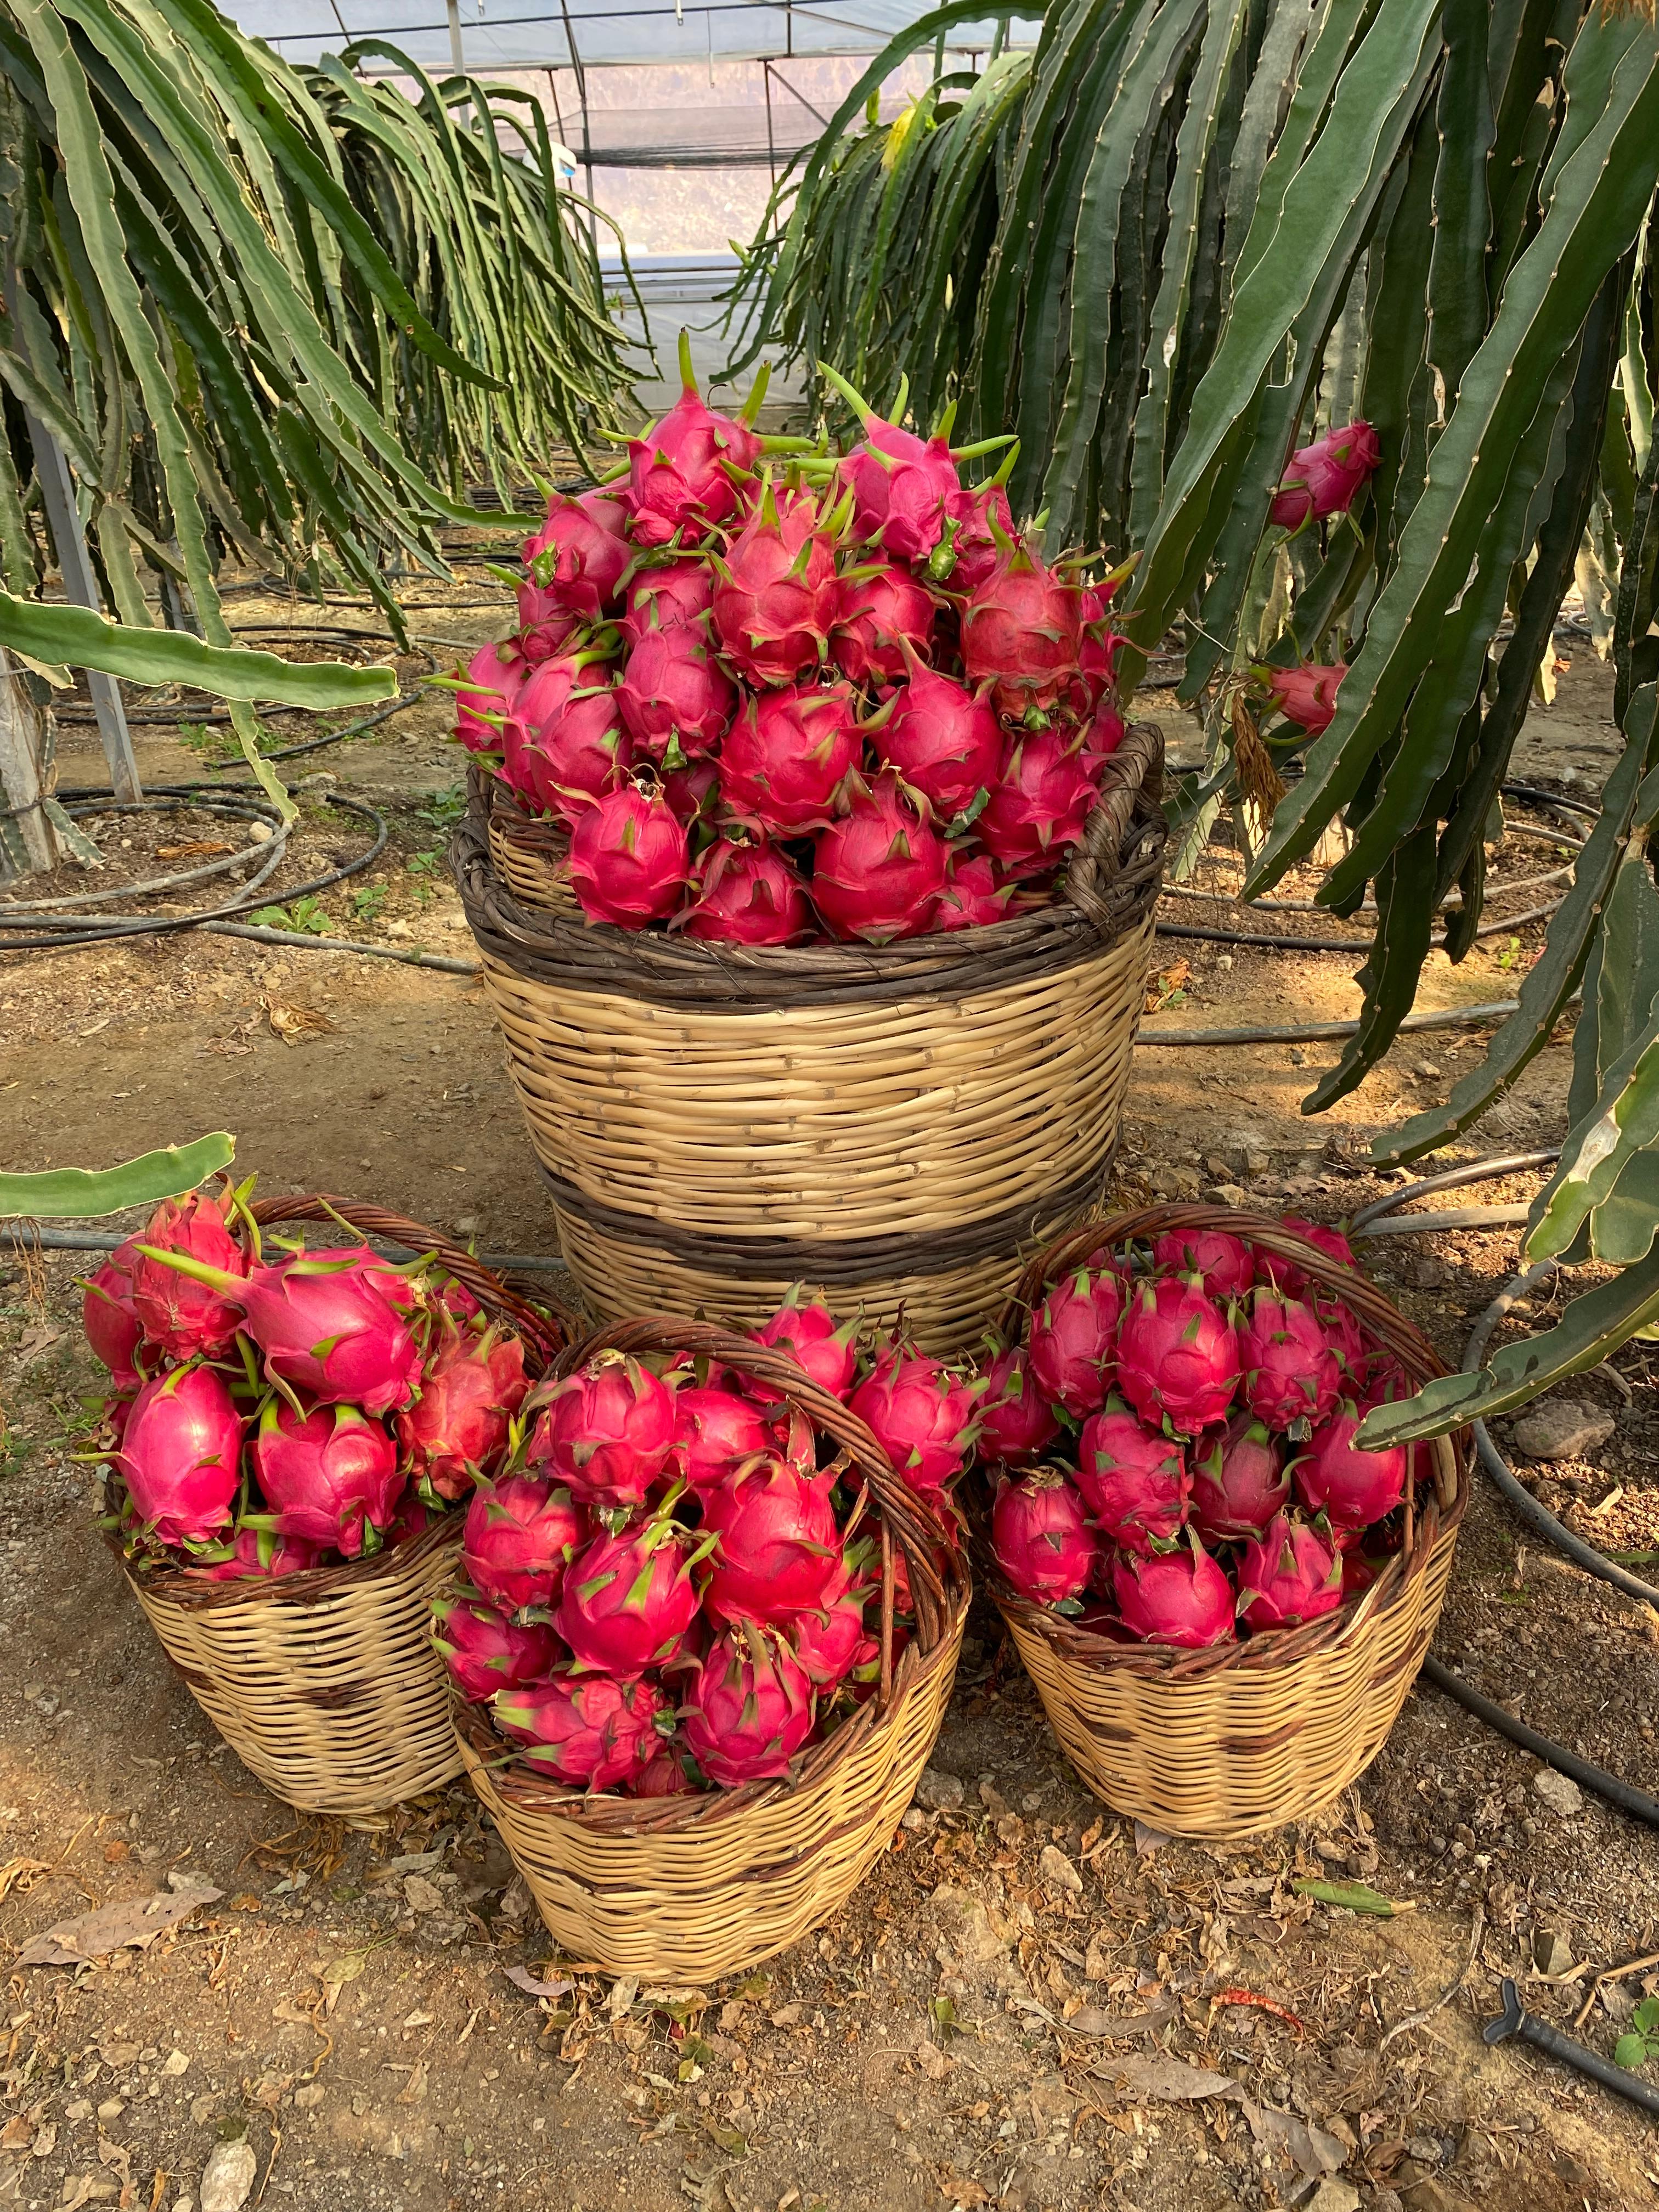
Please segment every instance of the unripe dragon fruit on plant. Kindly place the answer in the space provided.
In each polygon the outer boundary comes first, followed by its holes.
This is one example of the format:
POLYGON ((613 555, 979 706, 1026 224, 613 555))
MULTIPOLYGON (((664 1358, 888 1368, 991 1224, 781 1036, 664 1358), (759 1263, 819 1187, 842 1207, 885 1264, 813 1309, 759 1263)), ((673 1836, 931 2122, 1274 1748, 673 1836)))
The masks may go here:
POLYGON ((648 793, 629 783, 583 808, 571 834, 568 881, 588 920, 635 929, 672 913, 690 878, 685 830, 659 790, 648 793))
POLYGON ((947 848, 896 776, 887 770, 871 788, 855 775, 849 780, 848 811, 820 834, 816 843, 811 889, 812 902, 829 927, 839 938, 880 945, 927 931, 945 882, 947 848))
POLYGON ((979 1435, 975 1444, 981 1458, 1016 1465, 1037 1458, 1060 1431, 1051 1405, 1032 1376, 1028 1352, 1018 1346, 997 1352, 986 1370, 987 1387, 978 1408, 979 1435))
POLYGON ((1012 874, 1024 878, 1056 866, 1080 841, 1097 794, 1096 774, 1084 751, 1081 738, 1057 726, 1021 732, 974 826, 986 849, 1012 874))
POLYGON ((1103 1266, 1095 1270, 1082 1268, 1053 1285, 1034 1316, 1030 1332, 1030 1371, 1037 1388, 1050 1402, 1079 1419, 1105 1402, 1126 1294, 1125 1280, 1111 1267, 1103 1266))
POLYGON ((968 1448, 974 1441, 975 1402, 983 1389, 982 1379, 966 1383, 925 1356, 890 1348, 879 1358, 872 1373, 850 1398, 849 1409, 868 1425, 896 1469, 912 1489, 922 1492, 936 1491, 961 1474, 968 1448))
POLYGON ((934 598, 921 581, 890 562, 857 566, 838 578, 830 640, 830 656, 838 668, 855 684, 896 684, 905 677, 908 665, 928 651, 938 609, 934 598))
POLYGON ((521 1407, 529 1387, 521 1340, 488 1328, 481 1334, 458 1328, 452 1320, 440 1324, 431 1339, 421 1391, 414 1404, 397 1414, 396 1430, 404 1460, 413 1479, 442 1498, 454 1499, 463 1496, 475 1480, 492 1474, 507 1443, 510 1420, 521 1407))
POLYGON ((1316 1429, 1304 1453, 1292 1463, 1291 1472, 1297 1496, 1311 1512, 1325 1514, 1339 1528, 1363 1529, 1382 1518, 1402 1501, 1407 1470, 1407 1448, 1396 1444, 1376 1452, 1359 1449, 1354 1439, 1364 1416, 1352 1401, 1346 1401, 1321 1426, 1316 1429))
POLYGON ((307 1407, 301 1414, 274 1396, 267 1404, 250 1449, 255 1473, 280 1533, 316 1546, 337 1549, 350 1559, 378 1547, 382 1531, 390 1524, 408 1477, 398 1467, 396 1446, 386 1429, 354 1406, 337 1402, 307 1407))
POLYGON ((1247 1541, 1238 1563, 1239 1614, 1252 1632, 1300 1625, 1323 1616, 1340 1605, 1343 1595, 1341 1556, 1328 1532, 1287 1511, 1277 1514, 1261 1537, 1247 1541))
MULTIPOLYGON (((858 1328, 857 1318, 839 1326, 827 1307, 818 1302, 799 1300, 800 1285, 795 1285, 787 1295, 784 1305, 757 1330, 750 1333, 753 1342, 783 1351, 830 1395, 845 1401, 849 1396, 856 1370, 857 1358, 854 1340, 858 1328)), ((745 1390, 762 1404, 779 1403, 779 1394, 759 1376, 743 1379, 745 1390)))
POLYGON ((683 336, 680 359, 683 388, 680 398, 650 431, 628 442, 634 538, 641 546, 661 546, 675 539, 694 545, 734 512, 738 499, 734 477, 752 470, 761 453, 760 441, 746 422, 711 411, 701 400, 691 370, 689 342, 683 336))
POLYGON ((568 1563, 554 1620, 556 1627, 580 1668, 630 1680, 674 1658, 699 1609, 699 1593, 692 1571, 705 1546, 695 1547, 688 1533, 664 1513, 618 1532, 597 1536, 568 1563))
POLYGON ((1098 1528, 1121 1549, 1143 1554, 1173 1540, 1185 1522, 1193 1482, 1178 1443, 1148 1427, 1114 1398, 1085 1422, 1079 1441, 1076 1480, 1098 1528))
POLYGON ((879 757, 914 788, 921 792, 941 817, 947 819, 966 808, 981 789, 990 790, 1000 776, 1003 749, 1001 728, 989 702, 950 677, 926 666, 913 652, 904 653, 903 680, 882 711, 866 726, 879 757))
POLYGON ((1237 1334, 1227 1316, 1206 1295, 1200 1278, 1165 1276, 1143 1285, 1130 1300, 1119 1328, 1116 1370, 1120 1389, 1145 1421, 1157 1425, 1167 1419, 1175 1432, 1190 1436, 1219 1421, 1228 1410, 1242 1372, 1237 1334))
POLYGON ((1243 1394, 1251 1413, 1271 1430, 1282 1432, 1299 1421, 1323 1421, 1335 1402, 1339 1381, 1338 1363, 1313 1309, 1291 1297, 1280 1298, 1265 1287, 1255 1291, 1237 1323, 1237 1343, 1243 1372, 1243 1394))
POLYGON ((700 629, 681 625, 647 632, 629 654, 616 693, 617 707, 640 755, 660 764, 676 747, 684 759, 713 752, 730 725, 738 704, 737 690, 714 659, 712 648, 700 629))
POLYGON ((743 1619, 775 1624, 799 1612, 823 1606, 842 1565, 842 1538, 829 1493, 833 1474, 806 1476, 794 1464, 780 1457, 769 1457, 731 1474, 720 1486, 702 1493, 703 1529, 715 1537, 704 1601, 712 1615, 727 1622, 743 1619))
POLYGON ((434 1642, 464 1698, 479 1704, 502 1692, 545 1676, 564 1655, 556 1636, 543 1624, 512 1622, 494 1607, 477 1601, 457 1597, 434 1601, 434 1642))
POLYGON ((1188 1648, 1204 1648, 1234 1638, 1235 1593, 1224 1568, 1202 1547, 1194 1531, 1188 1529, 1186 1545, 1165 1553, 1145 1556, 1121 1553, 1112 1568, 1113 1588, 1123 1626, 1140 1640, 1188 1648))
POLYGON ((529 1469, 570 1489, 577 1498, 612 1509, 643 1504, 654 1484, 667 1472, 677 1435, 673 1395, 659 1378, 629 1356, 602 1352, 571 1376, 538 1387, 527 1402, 537 1416, 526 1448, 529 1469))
POLYGON ((1235 1414, 1222 1429, 1207 1432, 1194 1447, 1190 1460, 1194 1480, 1190 1516, 1206 1542, 1234 1541, 1261 1534, 1273 1517, 1291 1503, 1291 1480, 1280 1453, 1265 1425, 1248 1412, 1235 1414))
POLYGON ((510 1613, 531 1607, 550 1608, 557 1601, 570 1557, 587 1542, 592 1531, 588 1516, 566 1491, 526 1474, 513 1474, 494 1483, 480 1483, 472 1495, 465 1525, 461 1560, 471 1580, 484 1596, 510 1613))
POLYGON ((1213 1298, 1241 1297, 1255 1281, 1256 1263, 1254 1250, 1240 1238, 1219 1230, 1178 1230, 1164 1231, 1153 1243, 1152 1259, 1155 1273, 1200 1276, 1206 1291, 1213 1298))
POLYGON ((191 1365, 176 1368, 143 1385, 131 1406, 114 1457, 139 1525, 162 1544, 191 1544, 212 1540, 229 1523, 240 1480, 241 1419, 222 1376, 209 1366, 191 1365))
POLYGON ((1016 1589, 1036 1603, 1062 1603, 1079 1596, 1098 1560, 1098 1541, 1090 1528, 1082 1492, 1058 1469, 1044 1467, 1017 1480, 1006 1480, 999 1484, 992 1514, 991 1544, 1000 1569, 1016 1589))
POLYGON ((656 1753, 660 1740, 658 1722, 667 1715, 659 1691, 644 1680, 623 1683, 599 1674, 560 1674, 517 1690, 501 1689, 492 1698, 492 1711, 501 1728, 520 1747, 525 1765, 568 1785, 601 1791, 635 1782, 656 1753))
POLYGON ((793 684, 824 659, 839 602, 834 547, 820 508, 809 494, 797 494, 779 502, 769 482, 757 511, 731 543, 724 557, 712 556, 714 575, 710 607, 715 636, 726 660, 746 682, 757 688, 793 684))
POLYGON ((152 1216, 142 1237, 122 1246, 131 1280, 131 1304, 146 1340, 168 1361, 222 1358, 229 1352, 241 1320, 240 1304, 234 1291, 222 1290, 155 1256, 161 1252, 185 1257, 240 1280, 248 1271, 248 1257, 230 1233, 222 1206, 204 1192, 195 1189, 180 1200, 165 1201, 152 1216))
POLYGON ((749 828, 788 838, 825 827, 832 820, 839 795, 859 757, 860 736, 852 712, 853 694, 844 684, 826 689, 811 686, 766 691, 745 699, 721 748, 720 778, 732 815, 749 828))
POLYGON ((967 680, 975 687, 989 684, 998 709, 1015 719, 1054 707, 1078 671, 1082 633, 1079 589, 1018 546, 1008 552, 969 596, 961 616, 961 649, 967 680))
POLYGON ((814 934, 814 917, 804 882, 785 855, 763 836, 752 839, 721 838, 705 853, 693 873, 694 902, 675 918, 675 925, 696 939, 757 945, 801 944, 814 934))
POLYGON ((751 1622, 733 1626, 717 1637, 686 1689, 683 1725, 687 1746, 705 1773, 720 1787, 735 1787, 751 1780, 782 1778, 813 1730, 816 1717, 811 1682, 781 1638, 751 1622))

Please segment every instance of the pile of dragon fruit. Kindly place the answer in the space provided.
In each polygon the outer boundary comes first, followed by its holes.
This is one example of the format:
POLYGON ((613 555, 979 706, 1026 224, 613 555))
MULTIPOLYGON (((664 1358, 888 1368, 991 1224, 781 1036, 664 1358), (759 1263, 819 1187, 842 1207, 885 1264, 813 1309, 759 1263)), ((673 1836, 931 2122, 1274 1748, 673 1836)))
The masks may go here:
MULTIPOLYGON (((1166 1232, 1146 1250, 1126 1248, 1058 1282, 1033 1316, 1027 1343, 1000 1353, 980 1419, 978 1453, 994 1477, 991 1547, 1015 1589, 1108 1638, 1199 1648, 1320 1619, 1367 1587, 1401 1541, 1406 1485, 1415 1477, 1407 1447, 1362 1450, 1355 1433, 1374 1405, 1413 1395, 1413 1386, 1394 1356, 1369 1339, 1349 1307, 1285 1260, 1221 1231, 1166 1232)), ((1297 1219, 1285 1224, 1350 1268, 1354 1256, 1340 1232, 1297 1219)))
POLYGON ((307 1250, 254 1227, 239 1193, 223 1200, 201 1192, 162 1205, 143 1231, 120 1246, 85 1285, 84 1333, 116 1386, 106 1403, 117 1529, 135 1563, 173 1565, 211 1579, 279 1577, 362 1557, 416 1535, 499 1468, 530 1382, 522 1339, 487 1318, 465 1286, 427 1261, 396 1267, 362 1244, 307 1250))
MULTIPOLYGON (((848 1457, 794 1405, 747 1373, 679 1354, 647 1360, 607 1350, 562 1379, 538 1385, 526 1401, 523 1439, 507 1472, 473 1492, 461 1554, 471 1587, 436 1605, 438 1640, 461 1695, 483 1707, 530 1771, 563 1787, 653 1798, 787 1776, 793 1762, 874 1693, 880 1676, 881 1544, 874 1504, 848 1457)), ((918 1492, 934 1490, 962 1470, 970 1437, 971 1387, 897 1346, 860 1358, 851 1323, 839 1328, 824 1307, 793 1301, 756 1333, 871 1424, 918 1492)), ((912 1600, 902 1553, 895 1547, 895 1664, 914 1630, 912 1600)))
POLYGON ((625 471, 576 498, 554 494, 543 527, 526 543, 517 635, 476 653, 457 689, 459 741, 489 761, 530 812, 555 817, 569 831, 568 883, 587 918, 634 930, 664 925, 696 939, 776 946, 831 939, 872 943, 994 922, 1045 901, 1097 797, 1101 769, 1125 733, 1110 689, 1119 640, 1107 625, 1115 575, 1091 584, 1081 563, 1047 565, 1014 523, 1000 477, 970 488, 958 465, 1009 441, 952 451, 947 420, 927 439, 877 416, 851 390, 865 435, 845 456, 757 434, 747 417, 716 414, 699 398, 683 355, 686 387, 676 406, 629 447, 625 471))

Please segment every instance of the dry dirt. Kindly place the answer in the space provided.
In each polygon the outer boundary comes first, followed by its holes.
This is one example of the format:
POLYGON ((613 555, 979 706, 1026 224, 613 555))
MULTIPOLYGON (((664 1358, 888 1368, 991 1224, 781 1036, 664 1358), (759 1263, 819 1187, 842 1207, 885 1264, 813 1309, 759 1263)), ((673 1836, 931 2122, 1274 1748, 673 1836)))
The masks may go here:
MULTIPOLYGON (((631 1988, 585 1975, 558 2001, 526 1996, 502 1970, 550 1961, 502 1848, 459 1787, 360 1830, 289 1814, 224 1750, 166 1664, 92 1527, 93 1474, 76 1460, 96 1376, 76 1328, 75 1260, 0 1261, 0 1607, 9 1662, 0 1682, 0 1943, 7 1958, 54 1921, 192 1873, 223 1893, 150 1948, 90 1967, 14 1969, 0 2010, 0 2206, 195 2205, 214 2144, 244 2137, 258 2161, 252 2202, 314 2212, 441 2212, 484 2207, 872 2212, 997 2204, 1042 2212, 1204 2212, 1311 2201, 1320 2211, 1617 2211, 1659 2188, 1659 2145, 1638 2112, 1527 2051, 1480 2043, 1504 1972, 1546 2016, 1607 2051, 1656 1972, 1655 1838, 1593 1799, 1561 1813, 1534 1788, 1537 1765, 1425 1686, 1414 1692, 1384 1755, 1328 1817, 1232 1850, 1164 1843, 1103 1812, 1070 1777, 992 1617, 977 1613, 935 1769, 961 1784, 958 1805, 912 1811, 891 1851, 829 1933, 708 1992, 631 1988), (1174 2104, 1123 2086, 1119 2068, 1164 2055, 1231 2076, 1240 2095, 1174 2104), (1366 1881, 1402 1907, 1389 1920, 1313 1905, 1291 1882, 1319 1875, 1366 1881)), ((546 1251, 551 1225, 477 982, 374 960, 189 935, 0 963, 0 1090, 7 1164, 100 1160, 226 1126, 267 1191, 325 1188, 376 1199, 503 1250, 546 1251)), ((1328 1047, 1139 1052, 1120 1182, 1125 1198, 1241 1184, 1255 1200, 1337 1219, 1387 1187, 1360 1159, 1371 1133, 1443 1091, 1478 1045, 1446 1033, 1407 1042, 1334 1114, 1310 1124, 1297 1108, 1328 1047)), ((1438 1652, 1540 1729, 1652 1790, 1659 1671, 1656 1618, 1530 1547, 1484 1489, 1467 1520, 1438 1652)), ((459 907, 435 864, 458 774, 437 705, 421 705, 316 761, 392 824, 377 866, 320 900, 329 926, 363 940, 467 957, 459 907)), ((1358 1003, 1345 957, 1169 941, 1149 1029, 1341 1018, 1358 1003)), ((1540 1493, 1615 1548, 1659 1546, 1650 1354, 1638 1348, 1572 1390, 1618 1419, 1595 1464, 1555 1467, 1540 1493)), ((1513 1230, 1377 1240, 1370 1263, 1449 1357, 1516 1261, 1513 1230)), ((1595 786, 1609 757, 1606 677, 1583 652, 1525 741, 1525 773, 1595 786)), ((1555 1042, 1467 1149, 1485 1152, 1559 1135, 1569 1054, 1555 1042)), ((1507 997, 1539 940, 1533 927, 1429 972, 1425 1005, 1507 997)), ((274 891, 362 850, 362 833, 316 792, 274 891)), ((113 874, 169 846, 229 835, 211 815, 105 825, 113 874)), ((430 612, 434 635, 465 641, 492 626, 488 583, 430 612)), ((152 782, 199 775, 203 753, 147 725, 142 758, 152 782)), ((100 758, 81 725, 65 732, 64 782, 95 781, 100 758)), ((1513 877, 1551 864, 1549 838, 1510 839, 1494 872, 1513 877)), ((1227 906, 1171 898, 1167 920, 1227 920, 1227 906)), ((1333 932, 1306 915, 1246 926, 1333 932)), ((1468 1196, 1526 1197, 1529 1176, 1468 1196)), ((1224 853, 1202 880, 1235 879, 1224 853)))

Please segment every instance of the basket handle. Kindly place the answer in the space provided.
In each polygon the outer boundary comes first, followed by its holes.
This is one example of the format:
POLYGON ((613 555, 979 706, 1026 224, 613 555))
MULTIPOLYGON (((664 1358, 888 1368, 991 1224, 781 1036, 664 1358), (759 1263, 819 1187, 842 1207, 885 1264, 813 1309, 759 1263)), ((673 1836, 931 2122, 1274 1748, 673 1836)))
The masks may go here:
POLYGON ((1164 744, 1162 730, 1155 722, 1131 722, 1119 744, 1102 769, 1098 796, 1085 821, 1083 840, 1073 854, 1063 880, 1064 894, 1097 922, 1106 920, 1103 898, 1120 871, 1125 840, 1137 806, 1145 801, 1156 804, 1161 797, 1164 744))

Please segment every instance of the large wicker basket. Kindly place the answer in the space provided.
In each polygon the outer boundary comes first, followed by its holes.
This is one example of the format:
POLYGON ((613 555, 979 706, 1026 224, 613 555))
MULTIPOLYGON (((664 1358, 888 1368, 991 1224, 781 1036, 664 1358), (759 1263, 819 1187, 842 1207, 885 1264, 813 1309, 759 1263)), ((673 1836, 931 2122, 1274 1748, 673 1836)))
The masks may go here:
POLYGON ((457 1705, 457 1725, 468 1772, 556 1940, 577 1965, 673 1983, 703 1983, 763 1960, 790 1946, 837 1911, 890 1841, 936 1740, 951 1692, 968 1598, 967 1577, 953 1538, 898 1478, 866 1425, 782 1355, 702 1323, 653 1317, 603 1331, 563 1356, 561 1373, 609 1346, 643 1353, 686 1350, 764 1379, 847 1449, 879 1511, 883 1533, 882 1673, 878 1693, 804 1758, 794 1778, 672 1799, 637 1800, 565 1790, 522 1766, 477 1707, 457 1705), (902 1548, 917 1616, 916 1635, 893 1662, 893 1546, 902 1548))
POLYGON ((812 1284, 838 1312, 888 1326, 898 1317, 927 1349, 949 1352, 975 1341, 1012 1286, 1025 1252, 1097 1208, 1114 1148, 1144 990, 1166 827, 1158 801, 1162 753, 1157 728, 1135 725, 1105 768, 1102 796, 1060 893, 1048 908, 991 926, 872 947, 745 948, 587 925, 525 893, 532 851, 481 781, 452 855, 533 1145, 552 1194, 565 1261, 599 1314, 703 1310, 751 1326, 770 1314, 792 1281, 812 1284))
MULTIPOLYGON (((168 1658, 219 1733, 272 1793, 299 1809, 353 1815, 368 1814, 447 1782, 459 1771, 446 1673, 431 1644, 430 1599, 450 1574, 465 1516, 457 1511, 441 1518, 418 1537, 362 1559, 267 1581, 256 1578, 209 1582, 173 1567, 138 1572, 123 1558, 128 1581, 168 1658)), ((437 1255, 485 1308, 526 1338, 526 1364, 538 1372, 559 1348, 561 1334, 491 1273, 436 1232, 381 1209, 331 1197, 300 1197, 256 1201, 252 1210, 261 1224, 342 1218, 362 1233, 437 1255)))
MULTIPOLYGON (((1021 1597, 1002 1577, 976 1528, 975 1562, 1036 1687, 1054 1731, 1085 1782, 1108 1805, 1168 1833, 1230 1840, 1310 1817, 1355 1779, 1382 1749, 1429 1647, 1442 1608, 1468 1485, 1468 1431, 1417 1449, 1428 1456, 1407 1507, 1405 1544, 1369 1589, 1334 1613, 1307 1625, 1199 1651, 1114 1643, 1021 1597)), ((1166 1206, 1103 1219, 1074 1231, 1031 1263, 1004 1321, 1017 1334, 1047 1286, 1106 1248, 1174 1229, 1222 1228, 1291 1260, 1342 1298, 1418 1382, 1447 1371, 1429 1344, 1375 1286, 1277 1223, 1253 1214, 1200 1206, 1166 1206)))

